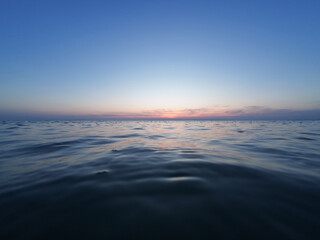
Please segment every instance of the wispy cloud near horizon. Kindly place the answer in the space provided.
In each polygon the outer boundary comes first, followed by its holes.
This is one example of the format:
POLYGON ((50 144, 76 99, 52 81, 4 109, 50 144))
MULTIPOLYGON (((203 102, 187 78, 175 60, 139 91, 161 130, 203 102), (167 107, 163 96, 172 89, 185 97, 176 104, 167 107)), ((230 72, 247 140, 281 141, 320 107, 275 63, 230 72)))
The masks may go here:
POLYGON ((260 106, 244 106, 246 107, 229 109, 225 107, 207 108, 201 108, 179 109, 175 110, 163 109, 135 112, 108 112, 100 114, 65 114, 37 112, 24 112, 0 111, 0 120, 69 120, 97 120, 120 119, 200 119, 233 120, 242 120, 246 119, 251 120, 259 119, 290 120, 320 120, 320 109, 276 109, 260 106))

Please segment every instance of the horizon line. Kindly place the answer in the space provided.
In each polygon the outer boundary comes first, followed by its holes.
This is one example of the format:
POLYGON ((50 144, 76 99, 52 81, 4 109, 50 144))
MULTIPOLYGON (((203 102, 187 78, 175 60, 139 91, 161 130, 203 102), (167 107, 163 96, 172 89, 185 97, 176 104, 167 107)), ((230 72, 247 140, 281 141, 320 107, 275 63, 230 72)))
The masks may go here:
POLYGON ((226 110, 218 110, 201 108, 199 109, 165 110, 166 109, 138 112, 112 112, 101 114, 80 114, 62 113, 28 112, 6 111, 0 111, 0 120, 6 121, 7 120, 320 120, 320 108, 302 110, 284 109, 275 109, 258 106, 248 106, 242 108, 226 110))

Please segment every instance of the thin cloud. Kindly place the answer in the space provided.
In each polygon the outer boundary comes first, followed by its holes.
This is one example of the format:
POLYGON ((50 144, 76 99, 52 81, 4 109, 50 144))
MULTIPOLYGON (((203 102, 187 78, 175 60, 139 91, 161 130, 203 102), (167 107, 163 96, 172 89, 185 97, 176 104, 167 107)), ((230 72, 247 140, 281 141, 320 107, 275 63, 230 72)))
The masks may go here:
POLYGON ((87 115, 83 114, 75 115, 58 114, 50 113, 38 113, 16 112, 10 112, 0 111, 0 120, 41 120, 78 119, 92 120, 97 119, 175 119, 214 119, 229 120, 246 119, 250 120, 261 119, 275 119, 301 120, 306 119, 313 120, 320 119, 320 109, 295 110, 293 109, 274 109, 262 106, 246 106, 241 108, 227 109, 222 107, 206 108, 171 109, 157 109, 148 111, 134 112, 111 112, 103 114, 93 114, 87 115))

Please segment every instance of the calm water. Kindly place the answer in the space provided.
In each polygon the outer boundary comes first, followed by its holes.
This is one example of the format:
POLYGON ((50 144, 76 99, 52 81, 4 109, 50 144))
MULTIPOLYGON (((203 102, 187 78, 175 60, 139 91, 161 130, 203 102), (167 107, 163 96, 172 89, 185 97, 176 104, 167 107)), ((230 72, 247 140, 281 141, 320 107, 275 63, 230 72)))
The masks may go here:
POLYGON ((319 239, 320 233, 320 121, 290 122, 286 121, 91 121, 75 122, 0 122, 0 239, 242 239, 319 239))

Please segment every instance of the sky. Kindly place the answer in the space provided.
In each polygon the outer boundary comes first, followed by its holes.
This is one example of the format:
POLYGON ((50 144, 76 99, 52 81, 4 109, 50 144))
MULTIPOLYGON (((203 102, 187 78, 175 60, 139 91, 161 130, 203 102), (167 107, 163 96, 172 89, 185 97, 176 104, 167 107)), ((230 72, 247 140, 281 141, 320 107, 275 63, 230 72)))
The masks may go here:
POLYGON ((0 0, 0 119, 94 119, 125 118, 240 119, 320 119, 320 1, 304 0, 233 1, 229 0, 214 1, 194 0, 150 0, 146 1, 132 0, 98 1, 0 0))

